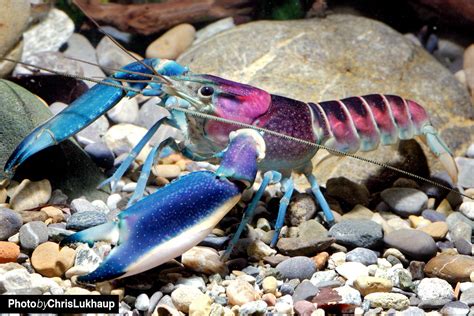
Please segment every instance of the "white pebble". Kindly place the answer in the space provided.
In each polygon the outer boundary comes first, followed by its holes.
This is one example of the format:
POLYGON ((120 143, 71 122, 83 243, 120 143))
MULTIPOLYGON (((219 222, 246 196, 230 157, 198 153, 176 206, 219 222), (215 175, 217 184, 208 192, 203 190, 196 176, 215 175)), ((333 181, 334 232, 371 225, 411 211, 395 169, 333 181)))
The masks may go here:
POLYGON ((110 210, 114 210, 117 209, 117 205, 122 198, 121 195, 116 193, 109 196, 107 200, 107 205, 110 210))

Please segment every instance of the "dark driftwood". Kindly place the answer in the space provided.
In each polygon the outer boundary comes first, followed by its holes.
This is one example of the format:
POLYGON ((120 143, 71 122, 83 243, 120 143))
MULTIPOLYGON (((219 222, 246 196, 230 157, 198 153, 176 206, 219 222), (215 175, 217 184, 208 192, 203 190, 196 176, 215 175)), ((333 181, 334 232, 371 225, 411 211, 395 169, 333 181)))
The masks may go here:
POLYGON ((422 16, 421 17, 428 20, 432 17, 441 17, 445 22, 464 27, 474 27, 474 0, 410 0, 410 1, 422 16))
POLYGON ((99 0, 76 0, 86 13, 100 23, 114 26, 123 31, 144 35, 147 35, 159 32, 181 23, 193 23, 217 20, 225 17, 234 16, 247 15, 251 13, 253 0, 171 0, 161 3, 139 4, 120 4, 114 3, 100 4, 99 0))

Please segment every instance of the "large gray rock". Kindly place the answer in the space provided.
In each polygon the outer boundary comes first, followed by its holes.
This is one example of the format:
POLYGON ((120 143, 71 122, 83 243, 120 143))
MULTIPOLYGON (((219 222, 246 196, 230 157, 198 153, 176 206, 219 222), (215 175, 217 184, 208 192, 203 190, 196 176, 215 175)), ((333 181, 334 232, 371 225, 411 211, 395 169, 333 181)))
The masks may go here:
MULTIPOLYGON (((433 124, 440 130, 442 136, 455 153, 459 154, 474 142, 474 112, 467 92, 451 73, 426 52, 384 24, 365 18, 346 15, 331 15, 326 18, 296 21, 262 21, 245 24, 217 35, 196 45, 177 60, 196 73, 208 73, 260 87, 270 92, 301 100, 314 102, 373 93, 397 94, 420 103, 430 112, 433 124)), ((323 181, 329 177, 344 176, 357 180, 365 179, 378 168, 352 159, 332 162, 317 170, 318 177, 323 181)), ((366 154, 371 158, 384 161, 400 160, 389 147, 366 154)))
MULTIPOLYGON (((107 193, 96 190, 96 186, 105 179, 100 171, 83 150, 73 142, 68 140, 58 146, 50 147, 31 157, 18 169, 15 175, 16 179, 27 178, 33 180, 50 179, 53 188, 59 189, 71 198, 85 196, 90 200, 107 198, 107 193)), ((49 109, 34 96, 26 90, 11 82, 4 80, 0 80, 0 116, 2 120, 0 127, 0 180, 6 177, 2 169, 9 156, 24 137, 32 130, 51 116, 49 109)))

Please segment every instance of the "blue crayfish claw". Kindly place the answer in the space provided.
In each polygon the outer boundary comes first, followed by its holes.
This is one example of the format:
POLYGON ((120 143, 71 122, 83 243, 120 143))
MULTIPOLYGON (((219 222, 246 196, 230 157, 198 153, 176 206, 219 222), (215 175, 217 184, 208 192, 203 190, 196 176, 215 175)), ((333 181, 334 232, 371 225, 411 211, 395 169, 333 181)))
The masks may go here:
POLYGON ((16 168, 24 162, 28 158, 34 154, 44 149, 53 145, 57 144, 55 137, 50 130, 40 126, 32 132, 18 145, 14 151, 10 156, 6 164, 4 169, 6 174, 11 178, 14 174, 16 168))

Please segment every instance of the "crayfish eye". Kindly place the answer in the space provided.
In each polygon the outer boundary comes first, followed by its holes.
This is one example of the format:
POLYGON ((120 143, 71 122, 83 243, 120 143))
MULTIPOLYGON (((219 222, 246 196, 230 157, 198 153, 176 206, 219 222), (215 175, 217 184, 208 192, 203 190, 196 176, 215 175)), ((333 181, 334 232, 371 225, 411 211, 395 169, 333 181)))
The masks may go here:
POLYGON ((213 95, 214 91, 214 89, 212 87, 208 86, 202 86, 198 91, 199 96, 203 98, 209 98, 213 95))

